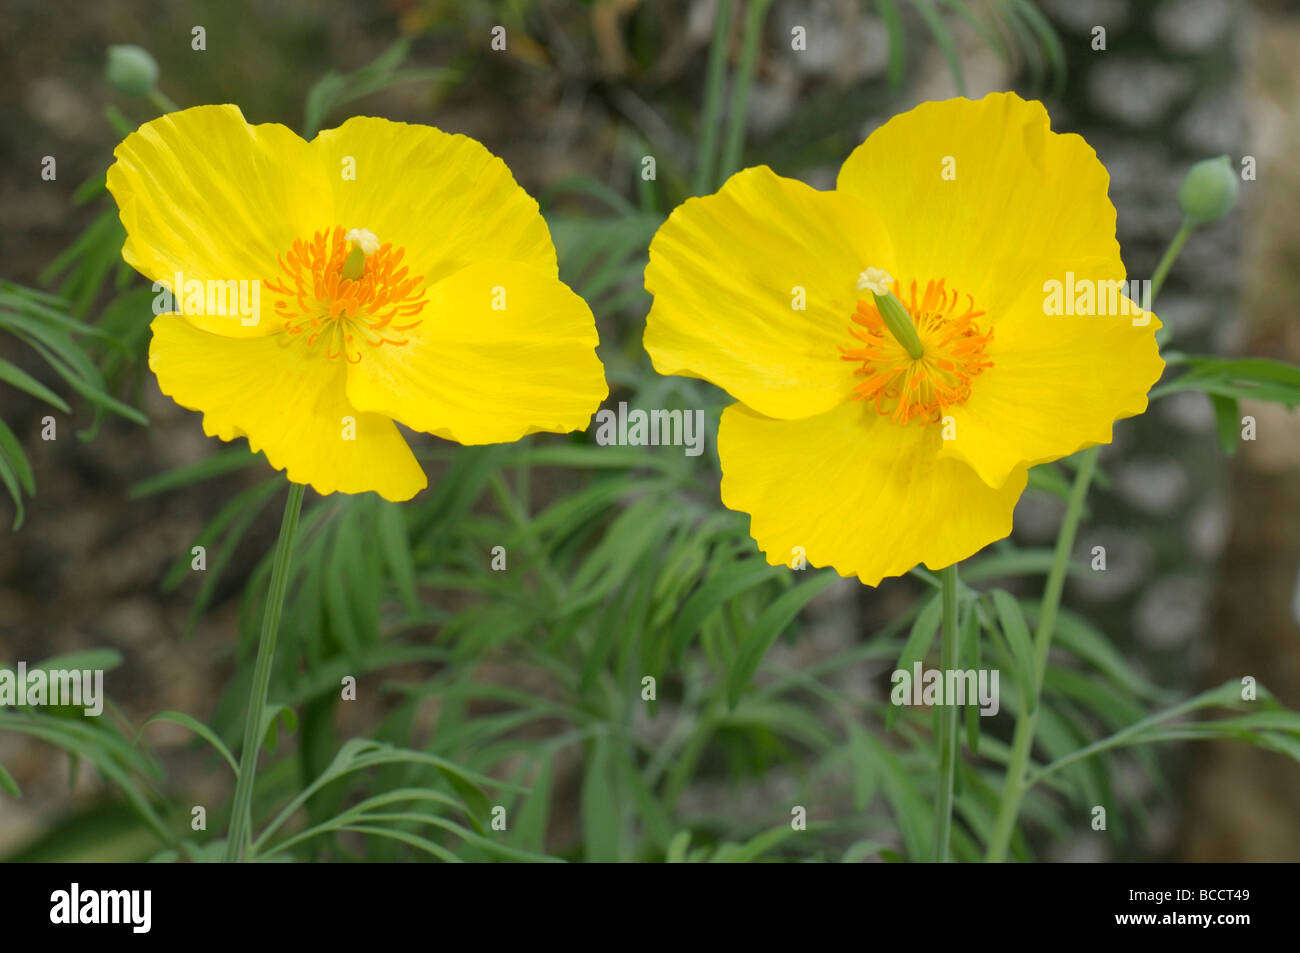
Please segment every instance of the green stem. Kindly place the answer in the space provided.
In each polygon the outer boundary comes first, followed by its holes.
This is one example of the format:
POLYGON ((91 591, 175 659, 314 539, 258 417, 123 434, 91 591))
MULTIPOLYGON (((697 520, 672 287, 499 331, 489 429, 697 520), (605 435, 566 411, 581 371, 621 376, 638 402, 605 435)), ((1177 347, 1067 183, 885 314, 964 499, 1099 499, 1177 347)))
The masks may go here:
POLYGON ((180 107, 173 101, 158 89, 154 87, 146 96, 154 106, 159 109, 161 113, 165 114, 179 111, 180 107))
MULTIPOLYGON (((1029 757, 1033 744, 1037 714, 1054 628, 1069 562, 1084 504, 1096 465, 1099 447, 1092 447, 1082 453, 1044 593, 1035 639, 1033 696, 1022 703, 1015 729, 1000 808, 985 858, 990 862, 1000 862, 1005 859, 1024 794, 1046 771, 1040 770, 1031 778, 1027 776, 1029 757)), ((1169 272, 1195 226, 1184 221, 1169 244, 1153 274, 1148 308, 1152 308, 1169 272)))
POLYGON ((990 863, 1004 860, 1014 829, 1022 798, 1026 789, 1025 774, 1036 725, 1036 720, 1046 663, 1060 600, 1088 488, 1095 469, 1099 448, 1094 447, 1084 450, 1070 495, 1047 581, 1035 635, 1032 697, 1022 701, 1016 725, 1001 803, 986 858, 990 863))
MULTIPOLYGON (((952 699, 945 699, 945 705, 938 710, 939 783, 936 801, 934 841, 932 847, 932 861, 948 862, 953 806, 953 797, 958 751, 957 708, 952 699)), ((958 584, 958 570, 955 564, 940 571, 943 624, 941 651, 941 668, 944 673, 955 670, 958 666, 959 633, 957 604, 958 584)))
POLYGON ((748 97, 753 78, 763 27, 771 0, 750 0, 747 12, 740 63, 734 78, 731 109, 719 178, 724 180, 738 170, 742 160, 748 105, 748 97))
POLYGON ((305 486, 297 483, 291 483, 274 555, 246 720, 238 777, 232 811, 231 826, 224 857, 225 863, 237 862, 243 859, 251 827, 251 806, 256 768, 262 735, 262 725, 271 675, 280 618, 289 578, 289 570, 305 486))
POLYGON ((1194 226, 1184 221, 1170 243, 1155 270, 1151 279, 1150 301, 1146 307, 1152 307, 1174 262, 1194 229, 1194 226))
POLYGON ((698 145, 691 194, 700 195, 712 190, 714 183, 713 175, 718 141, 718 134, 725 76, 726 56, 732 18, 730 0, 720 0, 715 14, 714 31, 708 62, 704 106, 701 116, 698 145))

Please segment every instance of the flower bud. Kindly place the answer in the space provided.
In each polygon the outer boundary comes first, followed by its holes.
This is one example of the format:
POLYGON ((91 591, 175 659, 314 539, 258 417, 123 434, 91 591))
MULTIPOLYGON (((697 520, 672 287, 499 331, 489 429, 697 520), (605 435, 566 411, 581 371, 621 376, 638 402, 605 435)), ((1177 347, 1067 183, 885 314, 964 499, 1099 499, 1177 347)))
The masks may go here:
POLYGON ((109 47, 106 68, 106 76, 110 84, 118 90, 129 95, 140 96, 148 95, 155 87, 159 74, 159 68, 151 54, 141 47, 133 45, 115 45, 109 47))
POLYGON ((1236 173, 1226 155, 1215 158, 1203 160, 1194 164, 1185 177, 1179 190, 1178 199, 1185 221, 1192 225, 1201 225, 1219 220, 1231 210, 1236 201, 1238 188, 1236 173))

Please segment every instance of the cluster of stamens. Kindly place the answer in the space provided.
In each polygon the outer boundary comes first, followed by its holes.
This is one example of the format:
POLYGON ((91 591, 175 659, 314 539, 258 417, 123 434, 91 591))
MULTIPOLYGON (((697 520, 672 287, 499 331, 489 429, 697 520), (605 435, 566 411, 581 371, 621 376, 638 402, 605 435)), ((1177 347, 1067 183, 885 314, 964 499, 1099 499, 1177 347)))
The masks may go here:
POLYGON ((384 243, 374 247, 374 237, 367 232, 347 232, 341 227, 316 232, 311 240, 297 239, 279 261, 283 274, 266 280, 264 286, 282 297, 275 299, 275 309, 289 335, 304 335, 308 348, 321 344, 328 359, 343 357, 352 364, 361 361, 361 344, 377 347, 386 344, 401 346, 409 342, 403 334, 421 324, 421 320, 406 321, 421 312, 426 305, 422 276, 409 276, 409 268, 401 263, 406 250, 384 243), (357 278, 344 276, 350 256, 365 262, 357 278), (359 249, 365 256, 354 254, 359 249))
POLYGON ((878 412, 899 423, 940 421, 948 408, 964 403, 971 393, 971 379, 993 365, 984 352, 994 332, 982 332, 974 320, 985 313, 974 309, 973 297, 966 295, 967 306, 959 311, 960 293, 946 289, 944 280, 929 280, 919 296, 917 281, 910 284, 910 300, 903 300, 900 282, 892 281, 892 293, 904 302, 922 345, 922 355, 913 358, 889 330, 874 299, 859 300, 849 330, 862 346, 841 346, 843 359, 862 364, 855 374, 863 379, 854 386, 854 399, 870 401, 878 412))

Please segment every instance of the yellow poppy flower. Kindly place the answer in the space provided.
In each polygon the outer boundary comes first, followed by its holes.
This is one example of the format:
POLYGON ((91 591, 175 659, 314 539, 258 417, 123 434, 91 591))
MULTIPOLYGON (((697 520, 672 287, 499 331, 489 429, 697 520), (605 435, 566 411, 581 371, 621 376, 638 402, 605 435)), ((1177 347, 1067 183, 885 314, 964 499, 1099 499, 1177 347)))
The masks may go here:
POLYGON ((390 500, 407 500, 428 483, 396 423, 465 444, 508 442, 532 432, 581 430, 607 393, 593 316, 584 301, 559 281, 554 247, 536 202, 518 186, 505 164, 473 139, 428 127, 359 116, 306 142, 281 124, 249 125, 235 105, 188 108, 147 123, 120 143, 106 178, 127 233, 123 256, 137 271, 172 290, 175 309, 154 319, 148 360, 162 391, 184 407, 202 412, 205 433, 227 441, 243 436, 294 482, 311 484, 320 493, 376 491, 390 500))
POLYGON ((737 173, 714 195, 688 200, 671 214, 651 244, 645 283, 654 298, 643 341, 658 372, 709 379, 739 401, 724 410, 718 438, 724 505, 751 515, 751 532, 772 565, 805 559, 872 585, 921 563, 942 569, 1006 535, 1029 467, 1110 440, 1114 420, 1141 413, 1163 366, 1153 335, 1160 322, 1132 302, 1115 234, 1116 212, 1107 195, 1108 174, 1083 138, 1053 133, 1043 106, 1006 93, 925 104, 884 124, 851 154, 840 170, 835 191, 819 191, 760 166, 737 173), (914 357, 886 320, 891 300, 916 348, 914 357))

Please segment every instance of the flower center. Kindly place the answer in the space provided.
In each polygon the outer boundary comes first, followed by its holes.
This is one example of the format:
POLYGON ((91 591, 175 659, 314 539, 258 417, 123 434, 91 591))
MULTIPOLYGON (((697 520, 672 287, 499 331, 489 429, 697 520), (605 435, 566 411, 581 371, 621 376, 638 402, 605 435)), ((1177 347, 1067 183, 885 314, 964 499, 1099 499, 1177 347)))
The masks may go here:
POLYGON ((857 376, 864 378, 854 386, 854 399, 871 401, 878 412, 901 424, 939 422, 948 407, 963 404, 970 395, 971 379, 993 365, 984 352, 994 331, 982 332, 974 320, 985 313, 974 309, 973 297, 966 295, 966 308, 959 309, 960 293, 946 289, 944 280, 928 281, 920 297, 916 281, 910 284, 910 300, 902 302, 902 288, 896 279, 889 289, 888 274, 870 269, 860 286, 872 292, 873 300, 859 300, 849 331, 862 346, 841 346, 843 359, 861 363, 857 376), (920 356, 913 356, 889 326, 874 296, 885 293, 902 303, 920 345, 920 356))
POLYGON ((409 340, 402 334, 422 323, 406 321, 423 310, 426 303, 421 276, 408 277, 409 267, 401 265, 406 250, 384 243, 366 229, 345 230, 338 226, 331 231, 317 231, 311 240, 296 239, 290 249, 278 258, 283 274, 265 280, 266 287, 278 295, 274 307, 289 335, 304 335, 308 348, 321 344, 328 360, 344 356, 351 364, 361 361, 362 346, 405 345, 409 340))

